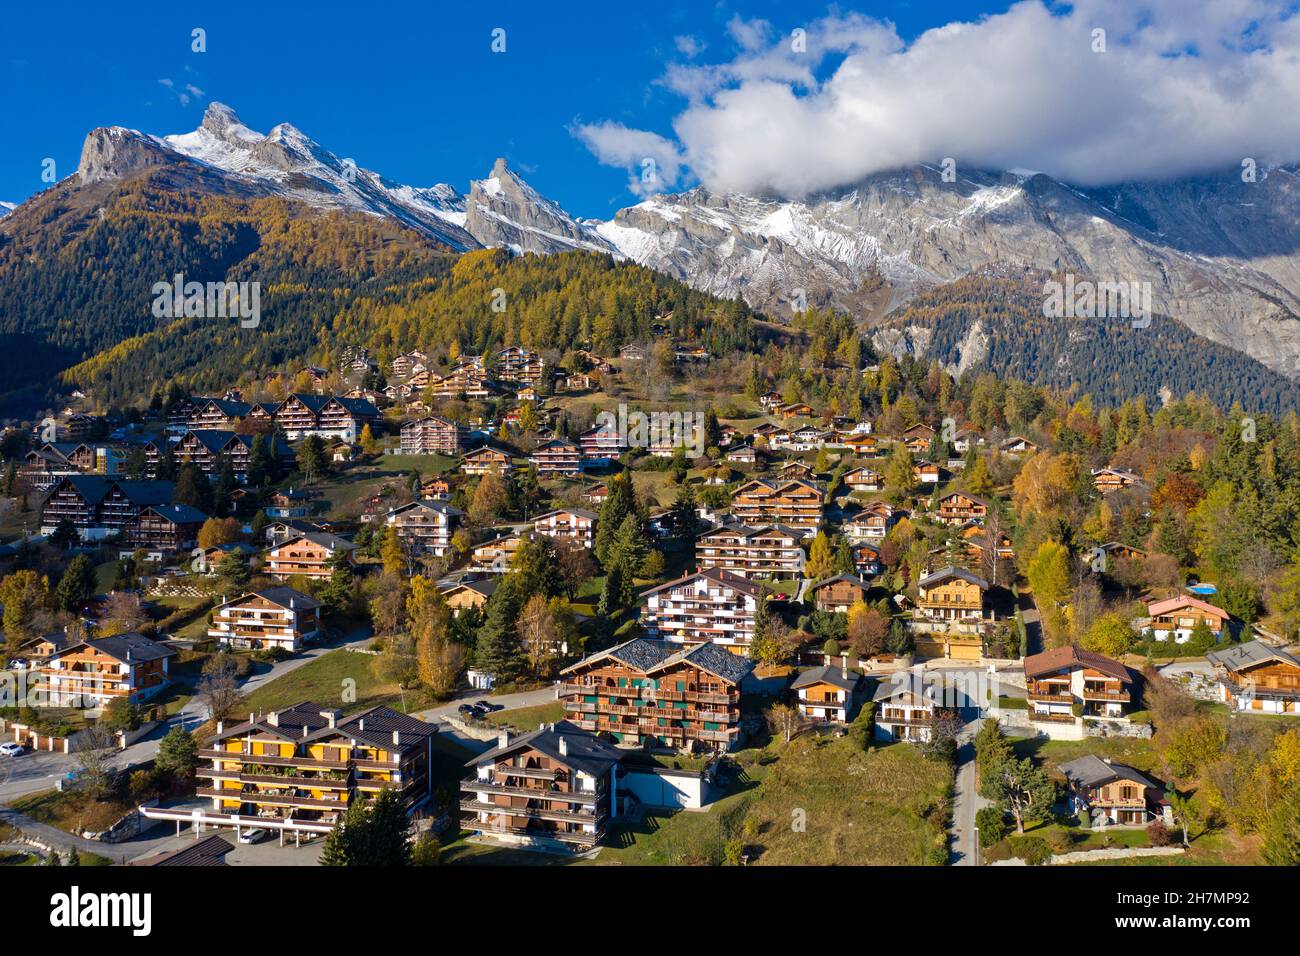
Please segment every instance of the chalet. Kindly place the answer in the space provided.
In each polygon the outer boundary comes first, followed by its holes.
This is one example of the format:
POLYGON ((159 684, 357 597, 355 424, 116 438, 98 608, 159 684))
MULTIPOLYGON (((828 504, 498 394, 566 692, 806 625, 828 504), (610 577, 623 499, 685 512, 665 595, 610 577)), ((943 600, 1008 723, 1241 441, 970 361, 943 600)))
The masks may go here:
POLYGON ((786 480, 795 479, 803 480, 812 478, 813 472, 812 466, 805 462, 796 460, 785 464, 779 469, 778 474, 779 477, 786 480))
POLYGON ((1205 623, 1218 641, 1230 619, 1228 612, 1191 595, 1179 595, 1168 599, 1154 602, 1148 606, 1149 621, 1141 622, 1143 629, 1150 629, 1153 639, 1166 642, 1172 636, 1176 643, 1186 643, 1199 623, 1205 623))
POLYGON ((649 590, 643 594, 646 603, 641 622, 649 637, 675 643, 711 642, 739 653, 745 653, 753 638, 755 617, 761 589, 743 577, 715 568, 705 568, 649 590))
POLYGON ((1147 551, 1118 542, 1112 541, 1100 545, 1099 549, 1105 554, 1108 560, 1144 560, 1147 556, 1147 551))
POLYGON ((1163 810, 1167 806, 1162 785, 1152 778, 1129 766, 1089 754, 1060 765, 1059 769, 1065 778, 1068 789, 1067 807, 1082 820, 1088 819, 1092 826, 1145 826, 1154 820, 1169 817, 1163 810))
POLYGON ((723 525, 697 537, 695 548, 696 565, 699 569, 716 568, 744 578, 798 578, 803 574, 805 561, 804 551, 800 544, 802 533, 796 529, 779 526, 748 527, 743 525, 723 525))
POLYGON ((427 368, 429 361, 427 353, 418 349, 396 356, 390 364, 391 375, 396 378, 407 378, 416 371, 427 368))
POLYGON ((938 484, 942 478, 942 470, 939 465, 924 459, 914 462, 913 472, 915 481, 920 484, 938 484))
POLYGON ((787 446, 790 450, 798 452, 807 452, 819 449, 825 444, 828 433, 814 426, 806 426, 790 431, 790 438, 787 446))
POLYGON ((1237 711, 1266 714, 1300 714, 1300 659, 1290 651, 1273 647, 1259 640, 1253 640, 1237 646, 1207 652, 1206 658, 1213 665, 1220 687, 1222 701, 1237 711))
POLYGON ((461 783, 461 828, 498 843, 549 847, 584 851, 602 842, 608 825, 619 816, 619 777, 623 752, 572 723, 561 720, 515 738, 508 730, 501 732, 494 747, 465 764, 474 769, 474 775, 461 783))
POLYGON ((314 580, 326 580, 332 575, 332 562, 339 556, 351 563, 357 546, 351 542, 330 533, 310 532, 295 536, 271 547, 266 553, 266 572, 271 576, 283 579, 299 576, 314 580))
POLYGON ((685 751, 697 750, 727 752, 740 744, 741 684, 755 666, 747 658, 706 642, 683 647, 675 643, 637 638, 592 655, 562 670, 559 691, 568 720, 591 733, 609 733, 621 745, 635 747, 650 745, 685 751))
POLYGON ((881 573, 883 568, 879 550, 871 545, 867 544, 855 544, 850 546, 850 549, 854 567, 858 575, 865 578, 875 576, 881 573))
POLYGON ((732 511, 742 523, 752 526, 778 524, 799 530, 807 537, 813 536, 822 523, 825 493, 819 486, 802 479, 770 481, 762 479, 752 479, 735 490, 732 501, 732 511))
POLYGON ((384 524, 394 529, 399 540, 409 549, 410 553, 418 555, 429 554, 439 557, 447 555, 451 549, 451 539, 463 512, 444 501, 434 500, 414 500, 390 510, 384 518, 384 524))
POLYGON ((774 427, 764 432, 755 431, 755 436, 763 438, 768 448, 774 451, 790 448, 792 438, 789 430, 774 427))
POLYGON ((842 530, 850 542, 883 539, 902 515, 900 511, 882 500, 869 503, 843 523, 842 530))
POLYGON ((946 526, 960 526, 972 521, 983 521, 988 517, 989 505, 986 501, 963 492, 952 492, 939 498, 935 520, 946 526))
POLYGON ((865 600, 871 586, 865 581, 853 575, 841 574, 821 581, 812 587, 811 592, 816 610, 829 612, 844 613, 854 604, 865 600))
POLYGON ((169 661, 178 654, 172 647, 137 633, 127 633, 108 637, 87 639, 67 646, 51 654, 37 670, 38 690, 51 706, 82 707, 92 709, 102 708, 115 699, 126 698, 137 703, 153 696, 170 682, 169 661))
POLYGON ((1092 469, 1092 481, 1095 489, 1104 495, 1142 484, 1141 478, 1133 472, 1127 470, 1110 468, 1092 469))
POLYGON ((219 605, 212 613, 207 634, 209 638, 236 648, 259 649, 279 648, 294 654, 321 635, 321 604, 314 598, 288 586, 278 586, 243 595, 219 605))
POLYGON ((926 575, 918 581, 918 596, 911 623, 917 655, 921 657, 939 657, 952 659, 977 660, 982 656, 982 636, 986 627, 992 620, 987 598, 989 584, 985 579, 964 568, 947 566, 926 575))
POLYGON ((648 357, 648 352, 644 347, 634 344, 628 344, 621 347, 618 354, 620 359, 624 361, 645 361, 648 357))
POLYGON ((500 449, 489 446, 484 446, 468 453, 460 459, 460 469, 466 476, 479 476, 491 473, 498 476, 505 476, 513 470, 513 460, 510 454, 500 449))
POLYGON ((497 577, 488 577, 480 579, 467 579, 439 588, 445 599, 454 618, 467 609, 482 609, 498 586, 501 579, 497 577))
POLYGON ((934 722, 941 712, 932 693, 927 693, 922 681, 915 674, 903 673, 878 683, 872 698, 875 708, 873 716, 874 737, 879 740, 920 743, 927 743, 931 740, 934 722))
POLYGON ((287 489, 278 490, 271 495, 264 509, 267 517, 275 519, 284 519, 305 517, 310 512, 310 497, 307 492, 291 486, 287 489))
POLYGON ((190 550, 196 546, 198 533, 208 516, 192 506, 179 504, 149 505, 142 509, 134 520, 127 524, 124 529, 125 542, 131 550, 143 549, 159 560, 190 550))
POLYGON ((883 476, 870 468, 860 467, 845 473, 842 480, 851 491, 862 492, 877 492, 883 487, 883 476))
POLYGON ((518 550, 527 538, 523 533, 507 533, 476 546, 472 549, 470 568, 475 571, 486 571, 503 574, 508 571, 518 550))
POLYGON ((725 460, 730 463, 735 464, 752 466, 757 464, 757 452, 752 444, 745 443, 735 445, 726 451, 725 460))
POLYGON ((300 518, 274 520, 267 524, 264 530, 265 540, 269 543, 275 543, 286 540, 302 533, 326 531, 325 527, 316 522, 300 518))
POLYGON ((901 440, 909 443, 917 439, 923 442, 922 448, 928 448, 937 433, 935 428, 925 423, 916 423, 903 431, 899 436, 901 440))
POLYGON ((68 520, 84 541, 98 541, 123 531, 138 519, 143 508, 170 503, 174 494, 174 483, 167 481, 117 479, 87 475, 63 476, 51 489, 41 504, 39 522, 40 534, 52 534, 61 521, 68 520))
POLYGON ((1050 736, 1082 737, 1079 718, 1123 720, 1132 702, 1134 675, 1126 666, 1102 655, 1071 645, 1028 656, 1024 659, 1029 720, 1042 732, 1050 736))
POLYGON ((609 493, 608 484, 602 483, 594 486, 583 493, 583 498, 588 504, 595 505, 603 504, 609 493))
POLYGON ((594 385, 591 377, 584 373, 574 373, 561 376, 557 381, 556 386, 559 391, 572 394, 590 391, 594 385))
POLYGON ((842 438, 840 443, 851 453, 865 457, 876 456, 878 449, 878 441, 874 436, 867 434, 851 434, 842 438))
POLYGON ((553 439, 537 447, 529 458, 530 463, 541 476, 572 476, 581 473, 582 453, 580 446, 574 442, 564 439, 553 439))
POLYGON ((765 410, 770 410, 784 403, 782 395, 779 392, 771 391, 759 396, 759 402, 761 407, 765 410))
POLYGON ((1011 436, 999 443, 998 449, 1001 453, 1016 456, 1024 455, 1038 450, 1038 445, 1032 441, 1021 436, 1011 436))
POLYGON ((249 715, 249 720, 236 723, 217 722, 215 738, 198 755, 207 761, 196 773, 205 782, 196 789, 197 796, 211 800, 211 809, 195 809, 193 824, 266 829, 322 835, 331 831, 354 802, 371 799, 384 789, 396 789, 408 814, 417 812, 427 805, 434 786, 433 740, 438 727, 380 705, 345 718, 338 710, 317 703, 303 702, 281 710, 249 715))
POLYGON ((815 416, 815 410, 809 404, 802 402, 795 402, 793 403, 783 404, 776 406, 773 410, 777 415, 783 418, 788 419, 799 417, 811 418, 815 416))
POLYGON ((329 447, 328 452, 332 462, 341 463, 351 462, 360 454, 360 446, 347 442, 341 441, 333 444, 329 447))
POLYGON ((464 453, 467 441, 467 433, 464 426, 447 418, 431 416, 402 424, 400 432, 400 449, 402 454, 417 455, 441 455, 456 458, 464 453))
POLYGON ((986 444, 986 440, 982 433, 973 427, 963 427, 956 432, 952 444, 952 448, 957 454, 964 455, 973 447, 979 448, 986 444))
POLYGON ((236 556, 242 563, 246 564, 259 552, 254 546, 244 542, 235 541, 218 544, 202 550, 192 565, 195 571, 199 573, 216 574, 221 562, 231 555, 236 556))
POLYGON ((846 656, 839 667, 830 663, 802 671, 791 684, 791 689, 795 692, 797 708, 801 717, 814 723, 848 723, 854 720, 861 705, 864 680, 861 674, 848 669, 846 656))
POLYGON ((554 539, 566 539, 589 549, 594 548, 595 532, 597 515, 590 511, 574 508, 568 508, 551 511, 535 519, 533 527, 537 534, 554 539))
POLYGON ((452 490, 451 484, 445 477, 435 476, 422 481, 420 488, 420 497, 428 499, 444 499, 450 497, 452 490))

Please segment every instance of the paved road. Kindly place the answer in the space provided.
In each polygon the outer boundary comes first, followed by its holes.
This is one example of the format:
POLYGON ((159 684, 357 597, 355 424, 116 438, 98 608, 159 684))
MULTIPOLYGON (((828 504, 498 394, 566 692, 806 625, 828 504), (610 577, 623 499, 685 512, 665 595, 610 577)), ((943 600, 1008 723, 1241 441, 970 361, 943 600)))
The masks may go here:
MULTIPOLYGON (((17 758, 0 758, 0 805, 9 803, 25 795, 53 788, 58 778, 77 767, 78 758, 74 754, 42 753, 29 753, 17 758)), ((115 755, 110 763, 119 769, 146 762, 155 756, 163 737, 176 726, 195 728, 207 719, 207 712, 198 698, 191 698, 174 714, 168 717, 146 735, 115 755)), ((276 663, 266 670, 248 677, 240 685, 243 692, 248 693, 288 673, 325 654, 343 647, 366 647, 372 635, 367 626, 345 635, 342 639, 308 649, 292 658, 276 663)))
POLYGON ((483 691, 466 691, 447 702, 414 715, 427 722, 440 722, 444 716, 455 715, 459 706, 482 699, 488 700, 508 710, 537 706, 556 701, 556 693, 553 685, 535 690, 493 696, 483 691))
POLYGON ((958 760, 954 790, 952 829, 950 848, 950 864, 960 866, 971 866, 976 865, 978 851, 975 824, 976 813, 989 802, 979 796, 973 739, 983 723, 983 719, 977 719, 967 724, 958 735, 958 760))
POLYGON ((1026 629, 1027 641, 1026 656, 1042 652, 1043 648, 1041 617, 1032 593, 1028 590, 1027 585, 1022 585, 1018 597, 1018 604, 1026 629))

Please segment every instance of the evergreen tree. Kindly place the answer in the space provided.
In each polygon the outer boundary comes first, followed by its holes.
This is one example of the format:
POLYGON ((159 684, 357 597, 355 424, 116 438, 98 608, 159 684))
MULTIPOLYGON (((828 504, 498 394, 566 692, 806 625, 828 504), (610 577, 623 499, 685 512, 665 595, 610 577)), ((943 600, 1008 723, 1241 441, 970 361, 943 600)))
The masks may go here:
POLYGON ((177 476, 174 497, 175 503, 191 505, 207 515, 212 515, 214 511, 214 499, 212 485, 199 466, 193 462, 187 462, 181 467, 177 476))
POLYGON ((478 635, 474 656, 475 668, 491 675, 502 683, 511 681, 524 671, 526 661, 516 625, 524 602, 517 575, 508 572, 487 603, 485 621, 478 635))
POLYGON ((82 554, 73 558, 56 587, 54 596, 56 605, 62 610, 79 615, 87 603, 93 598, 95 591, 95 574, 93 565, 89 556, 82 554))

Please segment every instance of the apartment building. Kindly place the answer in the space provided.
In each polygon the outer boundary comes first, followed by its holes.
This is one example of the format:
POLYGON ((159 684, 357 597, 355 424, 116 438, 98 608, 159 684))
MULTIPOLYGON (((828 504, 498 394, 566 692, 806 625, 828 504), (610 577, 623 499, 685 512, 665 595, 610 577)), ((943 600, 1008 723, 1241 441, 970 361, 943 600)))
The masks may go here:
POLYGON ((443 500, 415 500, 390 510, 384 518, 384 523, 395 529, 399 539, 415 554, 432 554, 441 558, 450 552, 452 537, 464 513, 443 500))
POLYGON ((545 372, 545 361, 540 355, 528 349, 517 346, 511 346, 501 350, 497 354, 496 378, 501 381, 537 387, 542 383, 545 372))
POLYGON ((650 638, 685 644, 710 642, 739 654, 745 653, 753 638, 755 616, 760 595, 760 587, 746 579, 721 569, 706 568, 646 591, 643 596, 646 602, 641 622, 650 638))
POLYGON ((223 430, 232 431, 248 417, 253 407, 250 403, 231 398, 213 398, 197 397, 192 399, 185 421, 188 430, 223 430))
POLYGON ((124 533, 125 542, 132 551, 142 549, 161 559, 196 548, 198 532, 209 516, 189 505, 177 504, 149 505, 142 509, 136 518, 125 526, 124 533))
POLYGON ((321 634, 321 604, 316 599, 293 588, 281 586, 246 594, 218 606, 213 612, 207 633, 208 637, 235 647, 254 650, 276 648, 295 653, 321 634))
POLYGON ((513 460, 510 454, 502 450, 488 446, 484 446, 468 453, 461 458, 460 469, 465 476, 479 476, 491 473, 501 477, 513 471, 513 460))
POLYGON ((381 417, 378 410, 368 399, 295 393, 278 406, 275 413, 275 424, 291 442, 312 435, 355 443, 366 425, 372 425, 381 417))
POLYGON ((628 450, 627 440, 617 428, 610 425, 597 425, 580 435, 578 441, 584 462, 593 464, 616 459, 628 450))
POLYGON ((71 475, 61 477, 41 503, 39 525, 42 534, 52 534, 62 520, 70 521, 84 541, 99 541, 123 531, 137 521, 144 508, 170 503, 174 494, 174 484, 168 481, 117 479, 88 475, 71 475))
POLYGON ((385 789, 397 789, 408 812, 415 812, 427 803, 432 792, 433 742, 437 727, 380 705, 347 718, 335 709, 310 701, 277 711, 250 714, 248 720, 233 724, 218 721, 215 738, 198 755, 208 762, 196 774, 208 783, 197 788, 197 796, 211 800, 211 809, 196 810, 198 823, 243 828, 263 828, 298 833, 328 834, 354 801, 371 799, 385 789))
POLYGON ((400 430, 400 450, 403 455, 441 455, 455 458, 465 452, 467 441, 467 429, 462 425, 449 419, 436 416, 431 416, 405 423, 400 430))
POLYGON ((127 633, 108 637, 87 639, 55 650, 43 661, 37 672, 38 689, 50 705, 98 709, 119 698, 140 702, 154 695, 170 682, 170 660, 178 654, 172 647, 137 633, 127 633))
POLYGON ((467 762, 475 774, 461 783, 461 827, 499 843, 585 850, 600 844, 610 821, 618 816, 621 751, 568 721, 543 725, 519 737, 502 730, 495 747, 467 762))
POLYGON ((732 511, 743 524, 750 526, 779 525, 799 530, 806 537, 814 536, 822 522, 825 497, 823 489, 807 480, 797 479, 771 481, 763 479, 754 479, 738 487, 733 496, 732 511))
POLYGON ((754 668, 750 660, 709 643, 683 647, 675 643, 638 638, 592 655, 562 671, 559 689, 568 721, 591 733, 610 733, 620 745, 666 747, 683 752, 698 749, 726 752, 740 743, 741 684, 754 668))
POLYGON ((696 564, 699 569, 714 568, 724 570, 740 577, 760 579, 800 577, 804 573, 805 555, 800 543, 803 534, 797 529, 780 526, 749 527, 742 525, 724 525, 705 533, 697 538, 695 548, 696 564))

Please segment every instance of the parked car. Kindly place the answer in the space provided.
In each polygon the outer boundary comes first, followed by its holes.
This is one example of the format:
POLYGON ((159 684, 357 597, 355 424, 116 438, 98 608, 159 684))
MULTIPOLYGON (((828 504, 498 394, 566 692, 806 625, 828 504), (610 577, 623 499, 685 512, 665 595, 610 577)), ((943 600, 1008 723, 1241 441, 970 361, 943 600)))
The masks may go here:
POLYGON ((489 712, 478 706, 473 706, 469 715, 472 719, 479 720, 483 720, 489 712))
POLYGON ((6 665, 7 669, 15 671, 22 671, 27 669, 29 665, 27 661, 23 659, 15 658, 8 661, 6 665))
POLYGON ((238 843, 248 845, 255 844, 268 837, 268 831, 260 828, 254 828, 241 832, 238 838, 238 843))
POLYGON ((7 757, 14 757, 21 756, 25 751, 25 746, 19 743, 10 741, 0 744, 0 756, 7 757))
POLYGON ((486 700, 480 700, 475 702, 474 706, 488 713, 490 713, 504 709, 504 705, 496 704, 486 700))

